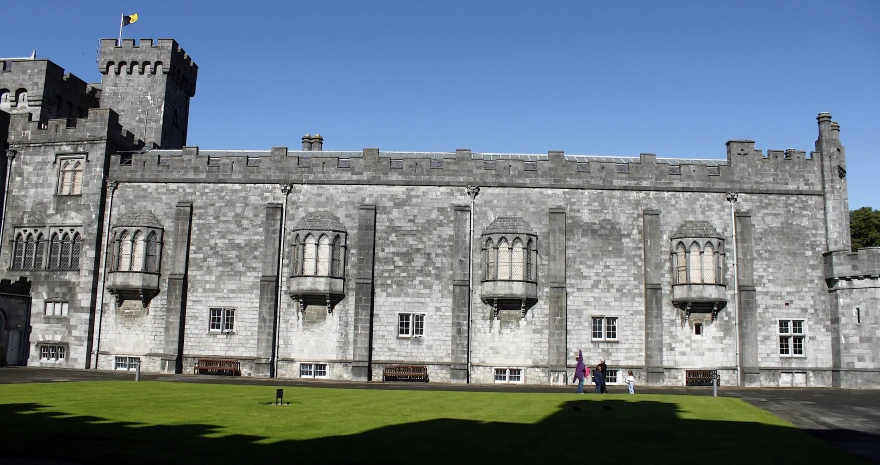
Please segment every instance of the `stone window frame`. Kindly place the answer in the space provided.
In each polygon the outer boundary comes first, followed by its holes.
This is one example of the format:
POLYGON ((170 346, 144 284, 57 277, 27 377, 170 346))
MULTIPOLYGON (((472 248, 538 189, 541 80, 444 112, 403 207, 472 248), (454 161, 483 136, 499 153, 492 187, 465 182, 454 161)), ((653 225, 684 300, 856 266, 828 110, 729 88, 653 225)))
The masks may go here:
POLYGON ((324 379, 329 378, 329 364, 316 362, 299 362, 299 378, 324 379), (321 371, 323 371, 322 375, 317 374, 321 371), (319 369, 323 366, 323 370, 319 369))
POLYGON ((517 367, 493 367, 493 375, 494 383, 499 384, 524 384, 524 372, 523 368, 517 367), (513 380, 514 376, 518 379, 513 380))
POLYGON ((672 248, 671 252, 672 262, 672 274, 673 284, 709 284, 724 285, 724 238, 680 238, 672 240, 672 248), (706 271, 707 258, 706 251, 712 248, 712 267, 714 274, 711 280, 707 280, 706 271), (694 251, 698 254, 698 262, 694 261, 694 251))
POLYGON ((329 230, 295 230, 291 246, 292 261, 291 266, 291 276, 298 277, 307 276, 344 278, 345 251, 346 247, 345 243, 346 235, 345 231, 337 231, 329 230), (321 269, 322 260, 325 264, 325 271, 321 269), (310 237, 313 242, 309 241, 310 237))
POLYGON ((590 330, 592 342, 619 342, 620 325, 619 324, 620 317, 614 316, 597 315, 591 317, 591 325, 590 330), (600 334, 598 338, 596 335, 597 333, 596 322, 600 322, 599 332, 600 334), (613 330, 613 337, 607 335, 613 330))
POLYGON ((117 226, 113 228, 112 247, 112 255, 110 265, 111 272, 133 272, 156 273, 161 272, 161 260, 163 241, 163 229, 144 226, 137 227, 131 226, 117 226))
POLYGON ((208 332, 211 334, 235 334, 235 313, 236 309, 231 307, 210 307, 208 310, 208 332), (217 326, 215 330, 215 313, 217 317, 217 326))
POLYGON ((425 335, 425 313, 413 312, 397 312, 397 337, 402 339, 405 338, 423 338, 425 335), (404 326, 404 319, 406 319, 406 326, 404 326))
POLYGON ((47 342, 37 344, 37 350, 39 354, 39 362, 61 363, 64 362, 69 351, 68 344, 62 343, 56 343, 47 342), (54 351, 54 358, 48 356, 44 357, 44 355, 52 355, 54 351))
POLYGON ((56 163, 58 167, 56 188, 55 193, 56 196, 78 196, 82 195, 84 168, 88 160, 86 154, 66 154, 56 156, 56 163))
POLYGON ((83 226, 55 225, 53 226, 23 227, 15 227, 12 236, 10 270, 72 271, 80 270, 83 246, 83 226), (67 267, 60 267, 60 260, 64 255, 64 243, 70 243, 70 249, 67 262, 67 267), (70 242, 63 242, 63 236, 57 242, 53 240, 59 232, 70 236, 70 242), (53 262, 57 259, 59 266, 53 266, 53 262), (57 243, 59 248, 54 248, 57 243), (33 244, 32 250, 29 244, 33 244))
POLYGON ((55 318, 65 318, 69 316, 69 302, 61 299, 46 299, 44 303, 44 311, 43 315, 46 317, 55 318))
POLYGON ((481 250, 483 261, 483 281, 516 281, 537 282, 537 236, 529 233, 506 234, 495 233, 482 235, 481 250), (514 266, 520 261, 518 268, 521 274, 515 274, 514 266), (516 254, 517 248, 521 253, 518 261, 516 254), (502 266, 508 268, 502 276, 502 266), (518 248, 513 247, 517 242, 521 245, 518 248), (502 241, 506 246, 502 250, 502 241))
POLYGON ((778 356, 784 358, 806 358, 806 344, 808 332, 807 329, 807 322, 805 318, 776 318, 776 329, 778 341, 777 352, 778 356), (800 332, 795 332, 795 322, 800 323, 800 332), (800 353, 795 353, 798 341, 800 344, 800 353), (787 323, 785 331, 783 330, 782 323, 787 323))
POLYGON ((133 371, 137 369, 137 366, 141 359, 140 357, 130 356, 114 356, 114 370, 121 371, 133 371), (123 362, 121 367, 120 362, 123 362))

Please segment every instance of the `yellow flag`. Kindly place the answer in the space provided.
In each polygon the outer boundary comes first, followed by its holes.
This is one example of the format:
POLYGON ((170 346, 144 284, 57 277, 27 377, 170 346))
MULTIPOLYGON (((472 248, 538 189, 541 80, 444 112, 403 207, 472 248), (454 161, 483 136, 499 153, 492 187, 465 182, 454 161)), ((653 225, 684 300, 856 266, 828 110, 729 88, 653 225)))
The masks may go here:
POLYGON ((138 18, 138 14, 135 13, 135 14, 123 16, 123 26, 124 26, 137 22, 138 18))

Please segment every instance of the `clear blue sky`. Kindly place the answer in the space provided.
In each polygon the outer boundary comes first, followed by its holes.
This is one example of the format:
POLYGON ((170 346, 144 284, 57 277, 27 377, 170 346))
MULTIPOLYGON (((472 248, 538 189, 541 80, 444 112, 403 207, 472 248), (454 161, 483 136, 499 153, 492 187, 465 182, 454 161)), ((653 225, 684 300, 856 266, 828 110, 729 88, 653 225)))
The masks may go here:
POLYGON ((486 152, 544 153, 559 149, 571 154, 633 156, 649 151, 661 157, 724 158, 727 139, 754 139, 758 148, 812 150, 817 133, 816 114, 827 110, 841 126, 841 137, 847 149, 850 208, 880 207, 880 0, 653 1, 491 2, 467 1, 129 1, 46 0, 42 2, 4 1, 0 37, 0 56, 28 56, 33 49, 89 82, 100 80, 94 56, 99 37, 117 37, 120 13, 139 13, 139 22, 125 28, 125 38, 175 38, 200 66, 197 93, 192 101, 188 144, 217 149, 267 149, 273 146, 299 147, 302 134, 321 132, 327 150, 355 150, 375 146, 383 150, 450 151, 461 147, 486 152))

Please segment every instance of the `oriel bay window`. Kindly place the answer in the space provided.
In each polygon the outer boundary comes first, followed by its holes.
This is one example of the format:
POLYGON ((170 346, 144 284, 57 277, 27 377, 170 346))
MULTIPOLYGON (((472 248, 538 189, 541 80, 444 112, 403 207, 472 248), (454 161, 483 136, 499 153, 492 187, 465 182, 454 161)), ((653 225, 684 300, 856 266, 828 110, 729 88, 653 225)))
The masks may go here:
POLYGON ((327 211, 317 211, 306 215, 296 223, 291 233, 289 279, 289 295, 300 304, 300 310, 303 311, 307 305, 325 305, 329 313, 335 304, 344 297, 344 278, 346 239, 346 229, 334 215, 327 211))
POLYGON ((108 291, 116 297, 119 305, 126 300, 140 300, 145 307, 159 291, 159 274, 161 270, 161 255, 163 232, 162 226, 150 211, 135 211, 121 214, 111 230, 111 254, 109 258, 108 291))
POLYGON ((481 235, 482 271, 481 300, 493 307, 493 315, 497 317, 499 310, 512 309, 521 311, 521 316, 525 316, 526 310, 537 302, 537 235, 521 217, 499 217, 488 226, 481 235))
POLYGON ((725 256, 724 249, 724 239, 711 224, 705 221, 685 221, 671 237, 671 256, 673 304, 682 311, 686 320, 690 319, 691 313, 700 313, 711 314, 712 320, 727 303, 727 294, 724 279, 725 256))

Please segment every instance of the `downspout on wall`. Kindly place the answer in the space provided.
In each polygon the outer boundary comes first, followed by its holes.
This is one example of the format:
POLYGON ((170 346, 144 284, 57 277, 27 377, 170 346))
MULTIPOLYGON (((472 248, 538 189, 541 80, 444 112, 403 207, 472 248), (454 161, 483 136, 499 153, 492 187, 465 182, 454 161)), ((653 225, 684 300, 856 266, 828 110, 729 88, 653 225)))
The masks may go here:
POLYGON ((104 310, 103 306, 106 287, 106 270, 107 264, 110 254, 109 243, 111 234, 110 231, 114 193, 120 183, 109 179, 106 184, 106 188, 109 192, 108 208, 105 232, 106 236, 105 239, 104 250, 101 259, 101 264, 100 268, 101 272, 101 287, 99 291, 99 297, 98 310, 99 312, 96 335, 95 348, 94 369, 98 369, 98 365, 101 339, 103 314, 104 310))

